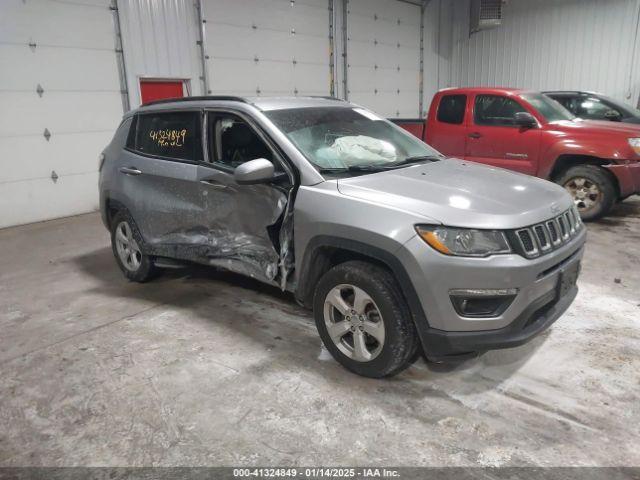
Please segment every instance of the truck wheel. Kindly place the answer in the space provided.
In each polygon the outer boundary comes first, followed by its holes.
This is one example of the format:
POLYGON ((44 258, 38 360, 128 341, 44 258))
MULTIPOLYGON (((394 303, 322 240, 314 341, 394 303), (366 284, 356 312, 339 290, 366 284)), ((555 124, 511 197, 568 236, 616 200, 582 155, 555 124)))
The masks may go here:
POLYGON ((593 165, 580 165, 569 168, 556 178, 556 182, 564 187, 572 196, 580 214, 582 219, 586 221, 595 220, 607 214, 614 204, 617 198, 616 188, 613 181, 607 172, 600 167, 593 165))
POLYGON ((130 280, 138 282, 145 282, 156 276, 157 270, 152 259, 148 256, 143 254, 139 246, 141 240, 136 226, 128 212, 120 211, 113 218, 111 224, 111 236, 112 250, 118 265, 125 276, 130 280))
POLYGON ((327 349, 339 363, 353 372, 366 377, 379 378, 396 374, 408 367, 417 357, 419 346, 419 339, 408 307, 393 276, 381 267, 361 261, 349 261, 332 268, 320 279, 314 295, 313 308, 316 325, 321 338, 327 349))

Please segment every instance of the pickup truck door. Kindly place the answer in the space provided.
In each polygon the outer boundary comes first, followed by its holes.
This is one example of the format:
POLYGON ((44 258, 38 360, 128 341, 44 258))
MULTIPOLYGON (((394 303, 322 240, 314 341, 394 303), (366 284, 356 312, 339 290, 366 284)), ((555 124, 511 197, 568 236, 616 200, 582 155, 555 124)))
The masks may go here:
POLYGON ((540 128, 524 128, 516 125, 514 116, 518 112, 529 112, 516 98, 492 94, 477 94, 472 100, 472 113, 468 120, 466 130, 465 159, 508 169, 531 175, 536 175, 540 146, 540 128))

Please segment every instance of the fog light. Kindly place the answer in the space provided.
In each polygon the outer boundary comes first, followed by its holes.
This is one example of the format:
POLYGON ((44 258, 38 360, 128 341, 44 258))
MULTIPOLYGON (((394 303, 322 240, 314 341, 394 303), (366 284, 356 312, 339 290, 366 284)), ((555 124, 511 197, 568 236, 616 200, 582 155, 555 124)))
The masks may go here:
POLYGON ((455 310, 459 315, 464 317, 483 318, 497 317, 503 313, 509 306, 517 294, 518 289, 454 289, 449 292, 451 300, 455 310))

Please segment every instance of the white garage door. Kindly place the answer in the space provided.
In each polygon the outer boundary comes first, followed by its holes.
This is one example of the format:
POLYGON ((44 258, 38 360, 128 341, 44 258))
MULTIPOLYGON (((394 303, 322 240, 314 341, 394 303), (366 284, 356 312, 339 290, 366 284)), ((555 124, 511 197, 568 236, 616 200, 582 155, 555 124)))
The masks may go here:
POLYGON ((210 90, 215 94, 252 95, 272 96, 277 95, 330 95, 329 12, 328 0, 204 0, 203 5, 206 24, 206 51, 209 56, 207 61, 210 90))
POLYGON ((347 9, 347 80, 349 100, 367 107, 387 117, 399 117, 412 118, 419 117, 420 47, 420 7, 395 0, 348 0, 347 9))
POLYGON ((111 138, 123 114, 114 43, 114 27, 108 0, 76 0, 69 2, 46 0, 2 0, 0 8, 0 134, 0 227, 60 217, 95 210, 98 204, 97 183, 98 156, 111 138), (45 138, 45 130, 50 133, 49 139, 45 138))

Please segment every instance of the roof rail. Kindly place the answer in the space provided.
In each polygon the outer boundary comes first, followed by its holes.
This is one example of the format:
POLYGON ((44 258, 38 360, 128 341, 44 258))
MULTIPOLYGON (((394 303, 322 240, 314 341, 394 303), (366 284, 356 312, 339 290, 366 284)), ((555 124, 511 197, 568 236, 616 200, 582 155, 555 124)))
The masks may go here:
POLYGON ((315 95, 311 95, 307 97, 310 98, 317 98, 321 99, 332 100, 336 101, 345 102, 345 100, 334 96, 329 96, 315 95))
POLYGON ((189 101, 219 100, 220 101, 235 101, 244 103, 248 103, 246 99, 242 97, 234 96, 218 96, 215 95, 211 96, 192 96, 176 98, 171 98, 158 100, 143 104, 141 107, 144 107, 153 105, 173 103, 189 101))

